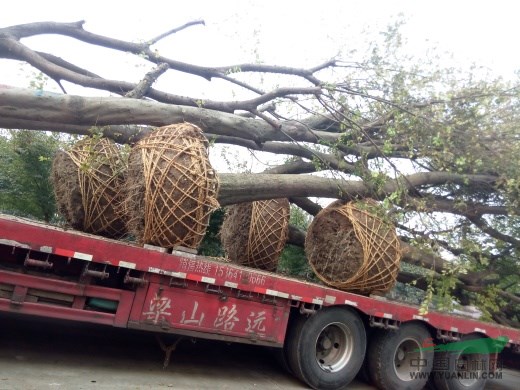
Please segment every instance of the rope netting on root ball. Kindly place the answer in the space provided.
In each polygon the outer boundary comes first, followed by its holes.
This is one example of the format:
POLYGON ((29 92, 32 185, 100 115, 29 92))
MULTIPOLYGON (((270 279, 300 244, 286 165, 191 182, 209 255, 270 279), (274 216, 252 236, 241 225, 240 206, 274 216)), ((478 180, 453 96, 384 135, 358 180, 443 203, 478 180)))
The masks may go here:
POLYGON ((394 226, 379 216, 376 201, 365 201, 363 202, 350 202, 344 205, 335 203, 324 209, 315 217, 308 229, 305 244, 305 250, 311 266, 315 273, 324 283, 343 290, 367 294, 377 292, 386 292, 394 286, 399 270, 401 254, 400 243, 394 226))
POLYGON ((268 200, 237 204, 229 207, 221 229, 221 240, 227 256, 235 263, 273 272, 277 269, 279 259, 288 236, 290 204, 287 199, 268 200))
POLYGON ((126 170, 126 162, 119 147, 113 142, 104 138, 87 137, 77 142, 68 151, 59 151, 54 158, 52 168, 52 178, 57 206, 60 213, 73 228, 87 232, 113 238, 120 238, 126 234, 123 207, 123 198, 122 193, 126 170))
POLYGON ((126 191, 126 210, 128 214, 128 229, 141 244, 150 244, 166 248, 172 248, 178 246, 197 248, 203 238, 209 222, 210 213, 220 206, 216 198, 218 190, 218 181, 216 173, 210 165, 208 154, 208 142, 201 129, 191 123, 181 123, 158 128, 137 143, 130 152, 126 191))

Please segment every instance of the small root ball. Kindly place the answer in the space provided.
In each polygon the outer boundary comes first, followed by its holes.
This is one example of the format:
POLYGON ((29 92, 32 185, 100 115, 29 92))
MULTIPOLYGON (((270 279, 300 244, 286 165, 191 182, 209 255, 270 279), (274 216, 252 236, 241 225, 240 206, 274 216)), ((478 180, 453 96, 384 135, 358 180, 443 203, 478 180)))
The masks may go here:
POLYGON ((393 226, 382 217, 375 201, 351 202, 344 204, 336 202, 321 211, 313 220, 308 229, 305 244, 305 250, 310 264, 316 275, 324 282, 329 285, 343 290, 369 294, 373 292, 385 292, 391 289, 395 283, 399 269, 401 254, 399 240, 393 226))
POLYGON ((237 204, 229 207, 221 229, 221 240, 226 253, 231 260, 236 263, 260 269, 274 272, 277 268, 279 259, 288 235, 290 205, 288 199, 273 199, 269 200, 237 204))
POLYGON ((113 238, 120 238, 126 234, 123 207, 123 197, 122 193, 126 170, 126 162, 119 147, 113 142, 105 138, 87 137, 74 144, 69 150, 56 152, 53 162, 51 176, 53 184, 58 211, 73 228, 89 233, 97 234, 113 238))

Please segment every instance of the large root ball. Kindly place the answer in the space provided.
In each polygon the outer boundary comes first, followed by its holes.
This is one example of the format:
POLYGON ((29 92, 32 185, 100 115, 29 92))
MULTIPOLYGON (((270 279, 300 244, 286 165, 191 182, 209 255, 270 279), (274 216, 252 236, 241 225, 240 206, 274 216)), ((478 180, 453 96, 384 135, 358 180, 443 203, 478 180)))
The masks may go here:
POLYGON ((126 168, 126 163, 121 154, 120 148, 113 142, 104 138, 87 137, 76 143, 69 150, 57 152, 53 161, 51 177, 53 184, 58 211, 73 228, 86 232, 114 238, 121 238, 126 232, 124 218, 122 193, 126 168))
POLYGON ((126 210, 128 214, 127 228, 141 244, 150 244, 166 248, 180 247, 197 248, 202 240, 209 222, 210 213, 219 206, 216 197, 218 189, 218 181, 216 173, 210 165, 208 154, 208 142, 201 129, 191 123, 181 123, 158 128, 137 143, 130 152, 126 191, 126 210))
POLYGON ((386 292, 394 286, 399 269, 401 254, 399 240, 393 226, 383 218, 378 216, 379 211, 375 202, 371 201, 363 202, 350 202, 344 205, 336 202, 321 211, 313 220, 308 229, 305 244, 305 249, 309 262, 315 273, 322 281, 329 285, 343 290, 368 294, 374 292, 386 292))
POLYGON ((288 236, 290 204, 286 198, 237 204, 229 207, 221 229, 221 240, 227 256, 235 263, 274 272, 277 268, 279 259, 288 236))

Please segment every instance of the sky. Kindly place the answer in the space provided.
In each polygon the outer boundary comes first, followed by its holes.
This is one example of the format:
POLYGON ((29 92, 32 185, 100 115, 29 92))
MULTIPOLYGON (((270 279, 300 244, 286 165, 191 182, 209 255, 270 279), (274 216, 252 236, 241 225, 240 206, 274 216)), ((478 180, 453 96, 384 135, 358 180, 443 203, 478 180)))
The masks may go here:
MULTIPOLYGON (((520 54, 516 41, 520 35, 519 13, 520 3, 513 1, 444 1, 371 0, 353 1, 298 1, 284 0, 270 1, 165 1, 149 0, 145 2, 93 0, 84 3, 52 0, 42 1, 27 0, 14 3, 0 14, 0 27, 23 23, 42 21, 70 22, 85 19, 85 29, 96 33, 133 41, 145 40, 191 20, 204 19, 207 27, 197 26, 166 39, 157 46, 160 52, 185 61, 208 65, 219 65, 254 60, 256 53, 264 62, 304 67, 316 64, 335 56, 338 52, 359 46, 370 34, 376 34, 400 14, 407 21, 402 33, 408 41, 407 46, 411 52, 420 53, 436 46, 441 53, 454 52, 454 61, 461 63, 473 61, 490 67, 503 74, 509 74, 520 65, 520 54)), ((31 40, 41 48, 49 47, 65 56, 75 53, 70 39, 47 36, 31 40)), ((106 77, 117 76, 119 70, 110 68, 110 57, 91 59, 106 77)))
MULTIPOLYGON (((441 55, 446 66, 468 66, 473 62, 490 68, 494 73, 510 78, 520 66, 520 53, 518 49, 520 2, 498 0, 492 1, 419 1, 396 0, 330 1, 269 1, 168 1, 148 0, 144 2, 97 0, 85 2, 28 0, 11 3, 9 8, 4 7, 0 15, 0 28, 18 24, 42 21, 72 22, 85 19, 84 28, 94 33, 135 42, 149 39, 191 20, 204 19, 207 26, 195 26, 167 38, 154 47, 163 55, 200 65, 224 65, 261 60, 265 63, 301 67, 310 67, 356 48, 362 50, 366 43, 399 17, 407 21, 402 29, 406 50, 420 58, 434 50, 441 55)), ((23 42, 34 49, 51 52, 104 77, 137 82, 152 66, 127 54, 91 47, 68 38, 47 35, 28 39, 23 42)), ((247 96, 244 91, 238 91, 218 81, 210 83, 200 78, 168 71, 155 86, 172 93, 221 100, 247 96)), ((30 68, 14 61, 0 60, 0 83, 27 87, 32 74, 30 68)), ((89 91, 64 83, 70 94, 100 95, 99 91, 89 91)), ((58 91, 57 86, 50 83, 46 89, 58 91)))

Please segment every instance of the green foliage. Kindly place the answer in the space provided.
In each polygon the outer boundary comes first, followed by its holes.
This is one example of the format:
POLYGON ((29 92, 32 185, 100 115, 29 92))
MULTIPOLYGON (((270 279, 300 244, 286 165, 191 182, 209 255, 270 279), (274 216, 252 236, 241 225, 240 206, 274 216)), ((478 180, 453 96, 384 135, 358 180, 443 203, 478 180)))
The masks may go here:
POLYGON ((292 245, 286 245, 281 255, 277 271, 282 274, 312 281, 317 281, 317 280, 307 260, 304 249, 300 247, 292 245))
POLYGON ((432 304, 434 296, 434 290, 433 283, 431 280, 425 292, 424 298, 420 305, 419 309, 419 313, 420 315, 424 315, 428 314, 431 303, 432 304))
MULTIPOLYGON (((286 245, 281 255, 277 271, 283 274, 308 280, 317 281, 317 279, 312 270, 307 260, 304 248, 292 245, 286 245)), ((311 221, 311 217, 303 210, 291 204, 290 215, 290 224, 304 231, 306 231, 311 221)))
POLYGON ((483 314, 481 319, 485 321, 492 321, 492 314, 500 311, 501 308, 506 305, 507 302, 498 295, 501 290, 498 286, 493 285, 488 287, 482 292, 476 295, 475 300, 476 300, 476 304, 482 312, 483 314))
POLYGON ((436 309, 442 311, 451 311, 454 307, 454 300, 457 298, 453 295, 458 282, 458 275, 467 273, 467 266, 464 264, 455 264, 451 263, 443 269, 441 273, 441 277, 433 281, 435 295, 436 297, 436 309))
POLYGON ((211 214, 209 224, 204 237, 200 245, 198 250, 199 254, 206 256, 217 257, 223 257, 225 254, 221 244, 219 233, 224 219, 225 213, 224 209, 222 208, 216 210, 211 214))
MULTIPOLYGON (((463 297, 478 305, 489 317, 501 307, 495 289, 519 294, 520 264, 515 237, 519 237, 520 183, 520 141, 517 134, 520 121, 520 80, 506 80, 491 75, 479 67, 463 70, 441 66, 440 57, 412 58, 402 53, 404 42, 399 30, 400 20, 382 33, 382 40, 370 42, 365 58, 350 69, 342 82, 357 94, 343 93, 346 97, 341 104, 343 117, 339 147, 351 153, 349 157, 356 169, 352 174, 359 178, 382 199, 382 204, 405 229, 400 231, 410 244, 446 261, 449 266, 438 275, 430 274, 428 288, 421 298, 421 311, 426 312, 431 308, 449 311, 461 293, 459 276, 464 273, 482 273, 482 282, 497 281, 483 292, 468 293, 463 297), (380 191, 392 177, 402 177, 413 172, 431 172, 435 174, 477 175, 497 179, 477 182, 468 179, 425 186, 410 191, 409 183, 402 179, 398 190, 390 194, 380 191), (470 215, 473 204, 506 209, 507 215, 480 214, 470 215), (387 117, 380 127, 362 130, 355 124, 373 121, 387 117), (475 225, 465 215, 482 219, 487 228, 475 225), (368 145, 383 157, 371 158, 365 151, 368 145)), ((403 296, 405 291, 400 285, 395 294, 403 296)))
POLYGON ((0 209, 4 212, 43 220, 48 222, 55 218, 55 203, 53 190, 49 178, 53 155, 62 146, 62 141, 58 135, 34 131, 13 130, 1 132, 0 139, 0 188, 0 209))
POLYGON ((290 219, 289 221, 291 225, 296 227, 301 230, 306 231, 308 227, 312 220, 311 216, 300 208, 291 204, 290 211, 290 219))

